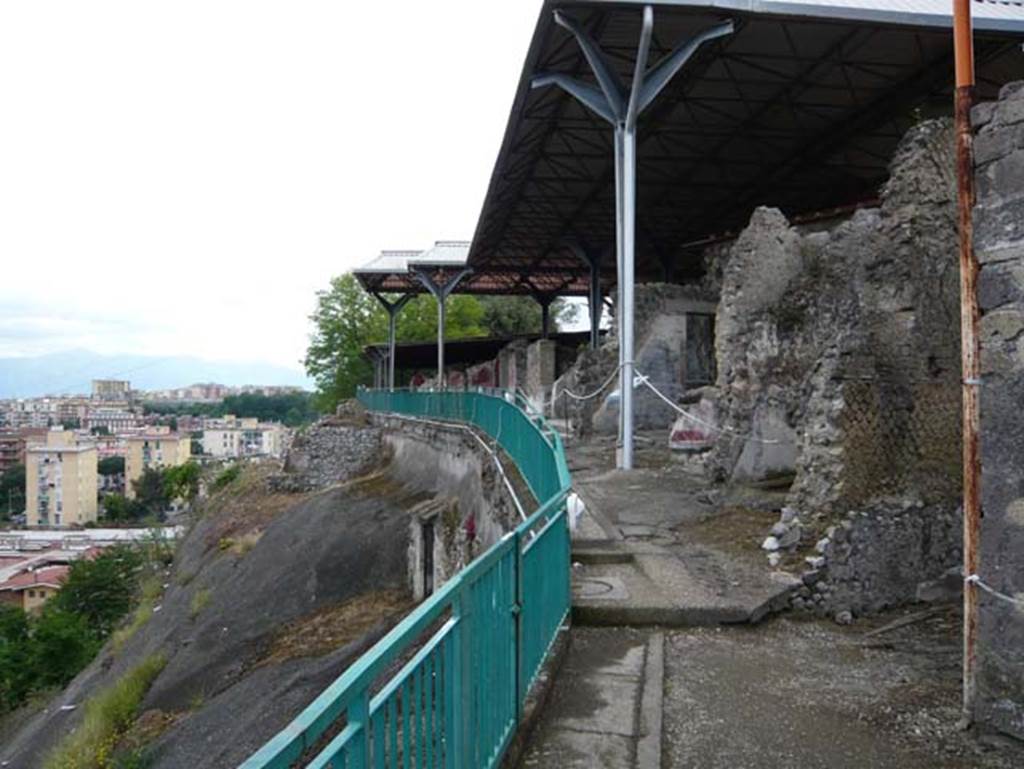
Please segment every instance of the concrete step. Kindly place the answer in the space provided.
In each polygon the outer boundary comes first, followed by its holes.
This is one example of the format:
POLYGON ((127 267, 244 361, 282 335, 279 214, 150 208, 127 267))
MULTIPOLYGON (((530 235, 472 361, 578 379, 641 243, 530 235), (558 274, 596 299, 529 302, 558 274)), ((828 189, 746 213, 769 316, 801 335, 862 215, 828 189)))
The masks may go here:
POLYGON ((591 542, 573 544, 573 621, 582 625, 614 625, 686 627, 758 622, 770 613, 780 610, 787 604, 792 591, 799 587, 799 581, 781 573, 767 578, 723 586, 697 573, 675 554, 663 547, 619 541, 591 542))

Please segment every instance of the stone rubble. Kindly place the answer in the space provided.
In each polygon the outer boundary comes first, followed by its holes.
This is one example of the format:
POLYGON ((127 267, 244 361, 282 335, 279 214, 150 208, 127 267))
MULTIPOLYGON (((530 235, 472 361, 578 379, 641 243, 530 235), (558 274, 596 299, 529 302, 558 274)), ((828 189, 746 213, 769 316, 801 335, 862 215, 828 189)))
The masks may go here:
POLYGON ((339 405, 336 415, 326 417, 296 434, 285 458, 283 472, 268 479, 272 490, 292 493, 314 491, 351 480, 365 474, 383 460, 382 429, 370 423, 363 408, 354 400, 339 405))

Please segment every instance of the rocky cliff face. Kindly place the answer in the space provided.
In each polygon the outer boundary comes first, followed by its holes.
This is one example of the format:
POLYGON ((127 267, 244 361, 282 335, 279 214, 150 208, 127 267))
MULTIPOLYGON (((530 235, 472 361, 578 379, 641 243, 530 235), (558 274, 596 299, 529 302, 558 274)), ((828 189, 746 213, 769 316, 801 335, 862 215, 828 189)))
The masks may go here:
POLYGON ((154 769, 212 769, 236 765, 278 731, 411 607, 406 564, 408 509, 424 497, 378 473, 348 486, 310 494, 273 492, 266 482, 272 469, 251 466, 238 479, 208 501, 203 513, 179 548, 169 580, 151 618, 118 649, 109 642, 96 660, 0 748, 0 764, 21 769, 39 768, 58 739, 79 725, 85 700, 114 683, 149 655, 160 654, 168 660, 143 701, 141 718, 154 769))

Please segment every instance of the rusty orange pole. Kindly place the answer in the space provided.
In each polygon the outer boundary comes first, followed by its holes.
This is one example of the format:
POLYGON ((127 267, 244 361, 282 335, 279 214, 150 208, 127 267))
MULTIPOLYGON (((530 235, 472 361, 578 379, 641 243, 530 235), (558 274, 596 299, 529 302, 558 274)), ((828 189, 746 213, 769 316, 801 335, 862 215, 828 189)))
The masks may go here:
MULTIPOLYGON (((974 251, 972 215, 975 199, 971 118, 975 84, 971 0, 953 0, 954 13, 955 99, 955 123, 959 216, 959 254, 961 293, 961 311, 963 426, 963 530, 964 576, 977 575, 979 566, 980 508, 980 470, 979 447, 980 420, 979 403, 980 375, 979 316, 976 292, 976 284, 979 267, 974 251)), ((974 582, 965 582, 963 594, 963 724, 966 728, 973 723, 975 715, 977 680, 978 588, 974 582)))

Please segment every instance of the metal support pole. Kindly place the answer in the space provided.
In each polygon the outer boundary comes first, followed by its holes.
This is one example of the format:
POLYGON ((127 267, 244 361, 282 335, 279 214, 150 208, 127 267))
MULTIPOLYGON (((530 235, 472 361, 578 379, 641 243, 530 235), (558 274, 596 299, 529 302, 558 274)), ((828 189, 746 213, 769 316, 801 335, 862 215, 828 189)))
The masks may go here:
POLYGON ((411 269, 421 282, 435 298, 438 308, 437 350, 438 354, 438 389, 445 389, 444 364, 444 348, 446 313, 445 303, 447 299, 461 280, 473 271, 468 268, 462 268, 453 274, 442 273, 440 280, 436 279, 433 273, 438 269, 427 265, 414 265, 411 269))
POLYGON ((600 342, 600 324, 604 308, 600 269, 603 261, 603 253, 599 250, 584 246, 578 241, 568 241, 567 245, 574 254, 588 266, 589 272, 588 293, 587 297, 590 322, 590 344, 592 349, 598 349, 600 342))
POLYGON ((634 305, 636 187, 636 128, 627 126, 623 138, 623 229, 622 302, 621 321, 622 335, 620 343, 622 366, 620 373, 620 398, 622 421, 622 432, 620 469, 633 470, 634 426, 634 305))
POLYGON ((437 353, 438 385, 439 389, 445 389, 446 385, 444 374, 444 347, 446 316, 446 306, 447 294, 437 297, 438 322, 437 327, 437 353))
POLYGON ((600 281, 600 261, 593 261, 590 265, 590 271, 588 299, 590 318, 590 340, 591 348, 596 350, 600 343, 600 324, 603 312, 603 302, 600 281))
MULTIPOLYGON (((965 577, 978 574, 981 507, 979 445, 980 423, 979 396, 980 376, 979 311, 977 301, 976 284, 979 268, 973 245, 973 226, 972 215, 975 199, 971 111, 975 81, 971 13, 971 0, 954 0, 954 47, 956 80, 955 103, 956 156, 958 181, 961 312, 963 427, 963 544, 965 577)), ((978 586, 973 582, 966 582, 963 589, 963 691, 962 714, 963 726, 970 726, 975 718, 977 701, 978 586)))
POLYGON ((623 465, 622 449, 625 433, 625 405, 623 397, 624 345, 624 331, 623 320, 624 312, 623 293, 624 271, 624 180, 623 168, 624 162, 624 125, 617 124, 614 131, 616 220, 616 292, 615 319, 617 328, 618 358, 619 403, 616 463, 620 469, 629 469, 623 465))
POLYGON ((535 75, 531 87, 557 85, 614 127, 614 148, 616 212, 617 294, 616 317, 619 335, 620 436, 617 463, 620 469, 633 469, 633 306, 635 259, 636 183, 636 126, 638 117, 652 102, 692 55, 706 42, 731 34, 734 30, 733 21, 727 21, 707 29, 681 44, 651 68, 646 67, 653 27, 653 8, 644 6, 641 33, 632 81, 628 91, 609 59, 584 29, 573 19, 556 10, 554 14, 555 22, 574 36, 595 77, 597 87, 564 74, 555 73, 535 75))
POLYGON ((396 300, 392 301, 380 294, 374 293, 373 295, 384 308, 388 315, 388 367, 386 385, 389 390, 394 390, 396 359, 396 336, 397 316, 407 303, 413 298, 413 294, 404 294, 396 300))
POLYGON ((541 307, 541 334, 544 339, 549 338, 550 332, 550 306, 556 297, 553 294, 536 292, 533 297, 541 307))

